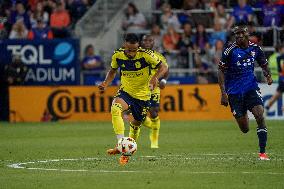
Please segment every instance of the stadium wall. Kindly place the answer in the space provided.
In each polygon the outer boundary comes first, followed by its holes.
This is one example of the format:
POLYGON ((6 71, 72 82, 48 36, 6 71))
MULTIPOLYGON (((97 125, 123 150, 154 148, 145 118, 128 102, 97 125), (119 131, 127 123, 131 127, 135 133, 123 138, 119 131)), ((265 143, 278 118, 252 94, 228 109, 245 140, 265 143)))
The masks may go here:
MULTIPOLYGON (((101 94, 96 87, 84 86, 61 86, 55 87, 49 86, 31 87, 10 87, 10 122, 29 122, 52 121, 110 121, 111 117, 110 113, 110 107, 113 96, 117 92, 117 87, 109 87, 105 93, 101 94)), ((161 92, 161 102, 160 106, 161 110, 160 117, 164 120, 233 120, 229 107, 225 108, 219 104, 219 87, 215 84, 211 85, 176 85, 168 86, 161 92)), ((267 114, 267 119, 284 119, 283 113, 281 109, 283 105, 283 98, 280 98, 267 114)), ((276 84, 270 86, 262 84, 261 87, 264 103, 267 103, 268 99, 272 96, 277 86, 276 84)))
MULTIPOLYGON (((117 92, 117 87, 109 87, 105 93, 100 94, 97 87, 79 86, 65 86, 55 87, 47 86, 31 87, 10 87, 10 121, 15 122, 29 122, 52 121, 108 121, 111 119, 110 108, 113 96, 117 92)), ((228 108, 223 107, 219 105, 219 90, 218 85, 186 85, 174 86, 169 86, 161 92, 161 111, 160 115, 162 120, 231 120, 232 118, 231 113, 228 108)))

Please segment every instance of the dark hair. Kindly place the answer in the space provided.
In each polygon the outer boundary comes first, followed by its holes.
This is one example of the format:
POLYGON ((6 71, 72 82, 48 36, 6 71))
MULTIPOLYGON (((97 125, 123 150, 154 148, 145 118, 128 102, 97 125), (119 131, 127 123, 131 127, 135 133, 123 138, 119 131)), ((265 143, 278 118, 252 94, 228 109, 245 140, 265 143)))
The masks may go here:
POLYGON ((20 4, 24 5, 22 1, 21 0, 17 0, 16 3, 16 4, 20 4))
MULTIPOLYGON (((135 14, 139 13, 139 11, 135 5, 134 3, 128 3, 128 6, 132 8, 133 8, 134 15, 137 15, 135 14)), ((129 15, 127 11, 126 12, 126 16, 128 19, 130 15, 129 15)))
POLYGON ((208 42, 209 38, 208 40, 208 35, 205 29, 205 26, 202 24, 200 23, 196 25, 196 29, 199 25, 202 25, 204 29, 205 30, 201 33, 197 32, 197 29, 196 31, 196 35, 195 33, 196 37, 195 43, 198 44, 199 39, 202 37, 205 41, 206 42, 208 42))
POLYGON ((56 3, 56 7, 62 6, 64 4, 60 1, 57 1, 56 3))
POLYGON ((126 35, 125 33, 124 40, 126 42, 130 42, 128 43, 134 44, 139 42, 139 39, 137 35, 133 33, 127 33, 126 35))
POLYGON ((88 44, 85 48, 84 53, 86 57, 88 51, 90 48, 94 48, 95 47, 91 44, 88 44))
POLYGON ((190 25, 192 29, 193 27, 192 23, 191 23, 187 21, 188 22, 184 22, 182 26, 183 30, 185 25, 190 25))
POLYGON ((247 24, 247 25, 252 27, 256 25, 255 24, 253 21, 249 21, 247 24))
POLYGON ((236 30, 237 26, 239 28, 247 28, 245 30, 248 30, 248 27, 247 27, 248 23, 243 21, 242 21, 240 22, 239 22, 234 25, 233 24, 232 30, 232 34, 235 35, 236 30))
POLYGON ((241 21, 233 25, 233 28, 238 27, 247 27, 248 23, 249 22, 241 21))

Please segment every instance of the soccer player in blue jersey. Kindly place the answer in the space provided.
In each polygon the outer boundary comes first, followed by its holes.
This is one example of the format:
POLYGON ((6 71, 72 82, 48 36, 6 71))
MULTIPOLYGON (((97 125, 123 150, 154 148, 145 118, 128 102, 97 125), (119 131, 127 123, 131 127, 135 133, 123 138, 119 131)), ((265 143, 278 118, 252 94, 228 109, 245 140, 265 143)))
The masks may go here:
POLYGON ((223 50, 222 57, 219 64, 218 75, 219 84, 221 92, 221 105, 227 106, 230 105, 233 114, 238 124, 240 129, 243 133, 247 133, 249 130, 249 122, 247 112, 247 110, 251 111, 255 118, 258 126, 257 129, 257 133, 259 141, 259 160, 270 160, 265 151, 267 139, 267 130, 265 120, 263 115, 264 113, 263 101, 261 95, 254 73, 254 65, 256 61, 259 64, 263 71, 263 73, 266 78, 268 85, 271 85, 273 81, 269 69, 267 60, 261 47, 249 41, 249 35, 247 26, 241 23, 233 27, 233 33, 235 37, 235 42, 234 42, 223 50))

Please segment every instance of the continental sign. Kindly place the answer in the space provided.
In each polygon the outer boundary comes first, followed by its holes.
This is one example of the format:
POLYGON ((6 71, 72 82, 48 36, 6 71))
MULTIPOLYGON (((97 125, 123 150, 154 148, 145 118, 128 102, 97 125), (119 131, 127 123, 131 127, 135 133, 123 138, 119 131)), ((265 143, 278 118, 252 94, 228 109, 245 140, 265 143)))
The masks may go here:
MULTIPOLYGON (((96 86, 92 87, 86 86, 70 86, 66 87, 60 86, 62 87, 10 87, 10 120, 18 122, 60 121, 111 121, 110 108, 113 97, 117 90, 117 87, 109 87, 105 93, 101 94, 98 90, 96 86)), ((217 85, 183 85, 181 86, 168 86, 161 92, 160 117, 165 120, 229 120, 233 118, 229 109, 219 105, 220 99, 219 89, 217 85)))

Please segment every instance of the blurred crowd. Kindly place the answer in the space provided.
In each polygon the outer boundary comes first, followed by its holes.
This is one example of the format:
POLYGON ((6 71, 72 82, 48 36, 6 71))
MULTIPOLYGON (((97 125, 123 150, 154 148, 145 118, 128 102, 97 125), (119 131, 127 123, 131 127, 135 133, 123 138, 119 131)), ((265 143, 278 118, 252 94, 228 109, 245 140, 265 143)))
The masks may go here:
MULTIPOLYGON (((231 38, 230 29, 234 23, 243 22, 248 24, 250 32, 250 40, 262 46, 273 46, 273 28, 277 27, 280 31, 280 35, 283 36, 282 28, 284 19, 284 0, 265 0, 251 1, 243 0, 233 1, 228 5, 228 1, 214 0, 156 0, 156 11, 150 19, 136 8, 135 3, 129 3, 125 13, 125 17, 122 23, 122 29, 127 32, 133 32, 142 35, 143 31, 152 33, 155 39, 155 50, 159 51, 165 55, 171 68, 190 68, 196 69, 199 74, 198 79, 198 83, 216 82, 217 78, 216 73, 217 66, 220 59, 223 47, 229 42, 231 38), (257 31, 256 27, 268 27, 262 32, 257 31)), ((282 36, 279 40, 283 41, 282 36)))
POLYGON ((72 36, 72 29, 79 18, 81 18, 88 9, 94 2, 94 0, 0 0, 0 39, 42 39, 63 38, 67 38, 72 36))
MULTIPOLYGON (((239 0, 235 1, 223 0, 153 0, 155 7, 150 14, 141 12, 133 2, 129 3, 125 11, 125 15, 121 24, 121 29, 125 32, 131 32, 136 33, 141 36, 146 33, 150 33, 154 36, 155 42, 155 49, 164 54, 171 68, 178 68, 190 70, 197 74, 197 83, 211 83, 217 81, 216 71, 218 63, 221 57, 222 50, 231 39, 230 29, 234 23, 245 22, 249 25, 250 40, 262 46, 267 46, 271 47, 275 45, 275 37, 274 32, 277 27, 277 43, 284 40, 283 24, 284 22, 284 0, 239 0), (257 28, 265 28, 260 30, 257 28)), ((42 39, 65 38, 72 37, 75 24, 85 13, 92 5, 97 0, 0 0, 0 39, 42 39)), ((90 43, 85 49, 85 53, 81 62, 82 69, 87 70, 96 70, 99 72, 105 68, 101 57, 95 54, 95 47, 90 43)), ((185 76, 190 74, 190 72, 182 72, 176 76, 185 76)))

